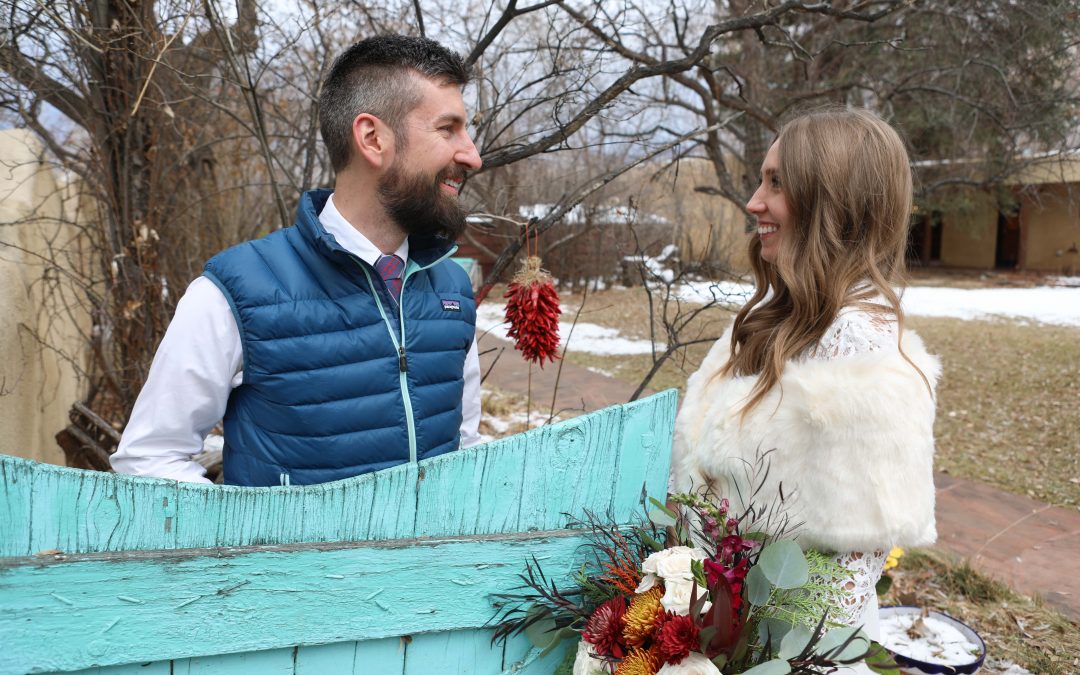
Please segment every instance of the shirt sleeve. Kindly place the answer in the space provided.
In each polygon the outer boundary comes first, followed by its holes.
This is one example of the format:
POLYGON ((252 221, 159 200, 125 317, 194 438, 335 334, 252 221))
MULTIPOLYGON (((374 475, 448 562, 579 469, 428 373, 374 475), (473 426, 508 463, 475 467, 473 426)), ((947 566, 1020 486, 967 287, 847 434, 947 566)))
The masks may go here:
POLYGON ((206 435, 223 416, 231 390, 242 381, 242 343, 232 310, 219 288, 207 278, 199 277, 189 285, 157 350, 145 384, 138 397, 116 453, 110 458, 113 469, 120 473, 167 478, 180 481, 209 483, 203 467, 192 458, 201 451, 206 435))
POLYGON ((481 440, 478 429, 481 416, 481 377, 477 343, 475 337, 466 356, 464 367, 464 383, 462 407, 462 420, 460 428, 460 447, 464 448, 478 444, 481 440))
POLYGON ((887 555, 885 551, 849 552, 835 555, 833 559, 844 571, 838 582, 838 587, 842 592, 842 598, 833 619, 850 626, 861 626, 872 629, 871 637, 877 639, 877 627, 875 617, 866 615, 868 607, 876 610, 876 595, 876 586, 883 573, 887 555), (870 628, 866 624, 874 620, 874 625, 870 628))

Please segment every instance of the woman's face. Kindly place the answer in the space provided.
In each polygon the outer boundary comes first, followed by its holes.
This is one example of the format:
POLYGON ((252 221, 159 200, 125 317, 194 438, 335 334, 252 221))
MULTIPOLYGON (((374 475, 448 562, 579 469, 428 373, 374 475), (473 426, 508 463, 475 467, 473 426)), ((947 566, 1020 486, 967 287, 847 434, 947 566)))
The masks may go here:
POLYGON ((760 255, 766 262, 775 263, 782 238, 790 235, 792 227, 792 217, 786 197, 780 184, 779 169, 779 143, 777 140, 769 149, 761 167, 761 183, 745 207, 757 219, 757 234, 761 242, 760 255))

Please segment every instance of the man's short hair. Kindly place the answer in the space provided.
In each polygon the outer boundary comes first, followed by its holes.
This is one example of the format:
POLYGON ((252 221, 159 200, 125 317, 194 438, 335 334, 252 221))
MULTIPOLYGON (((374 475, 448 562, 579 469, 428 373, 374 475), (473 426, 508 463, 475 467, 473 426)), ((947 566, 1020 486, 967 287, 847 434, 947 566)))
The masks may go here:
POLYGON ((357 115, 367 113, 380 119, 390 127, 399 146, 404 142, 404 122, 406 117, 421 101, 414 75, 420 75, 443 84, 463 86, 469 81, 468 72, 460 56, 430 39, 391 34, 364 39, 354 44, 336 58, 325 80, 320 98, 320 128, 334 171, 340 171, 348 165, 352 152, 352 124, 357 115))

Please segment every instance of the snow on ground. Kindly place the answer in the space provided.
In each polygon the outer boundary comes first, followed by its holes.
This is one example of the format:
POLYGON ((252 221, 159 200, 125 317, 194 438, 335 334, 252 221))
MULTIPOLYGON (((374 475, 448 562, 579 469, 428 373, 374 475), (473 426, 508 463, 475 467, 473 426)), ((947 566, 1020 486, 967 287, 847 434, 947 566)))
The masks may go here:
MULTIPOLYGON (((994 288, 974 289, 916 286, 908 287, 903 296, 903 308, 907 315, 956 318, 970 320, 1000 318, 1068 326, 1080 326, 1080 277, 1061 277, 1056 280, 1060 285, 1029 288, 994 288)), ((616 329, 579 321, 571 337, 573 351, 604 355, 631 355, 650 354, 650 340, 622 337, 616 329)), ((713 299, 734 309, 743 304, 753 291, 752 285, 733 282, 696 281, 678 285, 673 292, 681 302, 703 304, 713 299)), ((502 303, 488 302, 478 308, 477 327, 503 339, 507 339, 502 303)), ((560 336, 564 339, 569 333, 573 321, 561 321, 560 336)), ((573 309, 563 305, 564 317, 572 315, 573 309)))
POLYGON ((1002 288, 968 289, 912 286, 908 288, 903 297, 903 308, 907 314, 923 316, 950 317, 964 319, 984 319, 994 317, 1029 320, 1058 325, 1080 326, 1080 287, 1047 286, 1030 288, 1002 288))
MULTIPOLYGON (((634 355, 651 353, 652 346, 649 340, 622 337, 616 329, 609 328, 579 321, 574 328, 571 339, 573 351, 604 355, 634 355)), ((484 303, 478 308, 477 319, 477 327, 483 331, 490 331, 492 335, 505 340, 511 339, 507 336, 508 325, 504 320, 504 305, 495 303, 484 303)), ((561 321, 559 331, 561 340, 565 340, 571 329, 572 321, 561 321)), ((567 307, 563 305, 563 316, 567 315, 567 307)), ((663 349, 663 345, 658 345, 658 349, 663 349)))
MULTIPOLYGON (((906 314, 918 316, 947 317, 965 319, 986 319, 996 317, 1034 321, 1057 325, 1080 326, 1080 279, 1073 277, 1058 277, 1055 282, 1059 285, 1028 288, 996 288, 968 289, 941 287, 910 286, 905 292, 902 305, 906 314)), ((740 306, 753 291, 752 285, 729 282, 692 282, 683 285, 676 290, 677 297, 684 302, 703 303, 713 299, 733 307, 740 306)))

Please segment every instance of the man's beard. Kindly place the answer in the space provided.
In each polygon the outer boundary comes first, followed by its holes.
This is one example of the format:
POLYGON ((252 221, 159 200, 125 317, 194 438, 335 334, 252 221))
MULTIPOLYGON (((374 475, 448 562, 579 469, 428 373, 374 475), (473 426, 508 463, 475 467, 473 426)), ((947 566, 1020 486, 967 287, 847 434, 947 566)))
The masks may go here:
POLYGON ((458 167, 446 168, 433 178, 422 173, 407 173, 397 166, 391 166, 379 181, 378 190, 379 199, 387 213, 408 235, 429 236, 439 236, 454 242, 461 234, 466 226, 465 214, 456 199, 443 194, 441 186, 443 180, 448 178, 458 182, 464 180, 464 171, 458 167))

